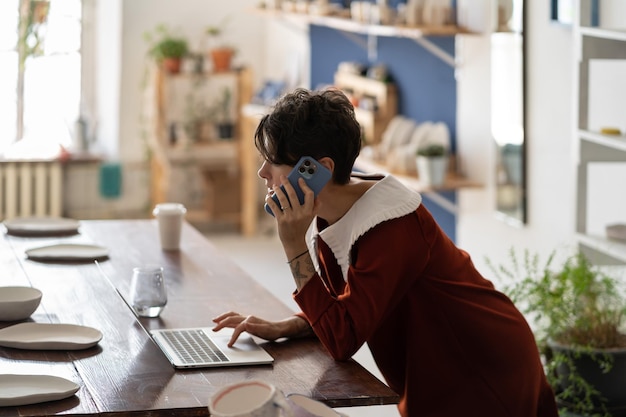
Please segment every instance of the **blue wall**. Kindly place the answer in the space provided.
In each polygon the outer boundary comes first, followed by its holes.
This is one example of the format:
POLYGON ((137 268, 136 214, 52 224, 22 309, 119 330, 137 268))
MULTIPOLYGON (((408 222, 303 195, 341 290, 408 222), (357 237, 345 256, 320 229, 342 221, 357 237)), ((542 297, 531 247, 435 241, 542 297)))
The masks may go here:
MULTIPOLYGON (((358 62, 367 65, 382 63, 386 65, 393 81, 397 86, 399 95, 398 112, 418 122, 430 121, 437 122, 444 122, 450 130, 452 145, 452 152, 456 152, 456 81, 454 75, 454 69, 411 39, 384 37, 378 37, 377 62, 368 62, 367 51, 339 31, 322 26, 310 25, 311 56, 311 87, 332 84, 339 63, 345 61, 358 62)), ((433 214, 446 233, 454 240, 456 236, 456 216, 440 207, 425 196, 424 203, 433 214)), ((427 38, 433 43, 454 57, 455 51, 455 40, 453 36, 427 38)), ((440 193, 455 204, 456 192, 440 193)), ((367 37, 361 36, 366 43, 367 37)))

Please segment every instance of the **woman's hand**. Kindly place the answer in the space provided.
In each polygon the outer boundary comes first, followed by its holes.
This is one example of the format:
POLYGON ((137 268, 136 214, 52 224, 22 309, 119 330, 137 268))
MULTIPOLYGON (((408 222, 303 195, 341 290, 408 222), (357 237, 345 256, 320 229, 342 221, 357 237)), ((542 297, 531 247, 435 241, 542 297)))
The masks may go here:
POLYGON ((227 312, 211 320, 217 325, 213 328, 214 332, 226 327, 234 329, 232 337, 228 344, 231 348, 243 331, 269 341, 273 341, 283 337, 296 337, 310 334, 311 330, 309 324, 304 320, 296 315, 283 320, 274 322, 268 321, 251 315, 245 316, 235 312, 227 312))
POLYGON ((300 206, 296 191, 285 176, 281 176, 281 182, 285 191, 281 190, 280 186, 276 185, 273 189, 280 203, 280 208, 276 205, 270 196, 266 197, 266 201, 270 206, 275 214, 277 224, 278 234, 284 248, 287 259, 290 259, 306 250, 305 234, 307 230, 318 210, 319 202, 315 199, 313 191, 306 184, 303 178, 299 178, 298 183, 304 195, 304 203, 300 206))

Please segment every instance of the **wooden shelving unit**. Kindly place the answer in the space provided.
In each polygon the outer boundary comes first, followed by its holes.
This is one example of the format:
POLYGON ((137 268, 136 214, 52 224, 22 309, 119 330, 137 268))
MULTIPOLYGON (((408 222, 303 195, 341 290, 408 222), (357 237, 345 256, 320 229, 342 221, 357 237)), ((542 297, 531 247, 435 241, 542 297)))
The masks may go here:
POLYGON ((366 144, 376 144, 380 142, 382 134, 393 117, 397 115, 397 92, 395 84, 392 83, 379 81, 369 78, 345 72, 337 72, 334 77, 334 84, 356 100, 372 100, 372 106, 375 108, 366 109, 359 106, 355 107, 355 113, 358 121, 363 129, 366 144))
POLYGON ((155 111, 152 116, 153 132, 149 139, 152 154, 151 165, 151 187, 152 205, 168 201, 180 202, 188 208, 187 219, 195 224, 216 223, 231 223, 245 229, 245 220, 241 207, 250 204, 246 183, 252 179, 243 172, 248 163, 243 157, 241 136, 243 120, 240 113, 241 103, 248 103, 252 96, 252 75, 250 69, 245 68, 224 73, 188 74, 167 75, 159 71, 154 78, 153 94, 155 111), (235 122, 234 138, 218 139, 215 126, 209 126, 210 132, 203 132, 201 137, 179 137, 185 135, 184 129, 173 127, 177 125, 188 126, 190 108, 207 107, 218 100, 222 88, 230 88, 232 95, 230 111, 235 122), (194 90, 205 102, 189 102, 194 90), (210 83, 215 83, 217 87, 211 87, 210 83))

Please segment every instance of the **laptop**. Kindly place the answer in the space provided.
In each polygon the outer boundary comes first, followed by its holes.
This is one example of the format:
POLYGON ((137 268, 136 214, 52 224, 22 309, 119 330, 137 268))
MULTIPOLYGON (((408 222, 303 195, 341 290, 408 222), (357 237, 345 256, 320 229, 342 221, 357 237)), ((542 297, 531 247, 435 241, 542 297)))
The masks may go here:
POLYGON ((165 355, 173 366, 178 369, 193 368, 201 368, 273 364, 274 358, 258 345, 250 335, 241 334, 232 348, 227 346, 232 334, 232 329, 223 329, 218 333, 214 333, 211 327, 160 329, 149 330, 142 323, 135 310, 103 271, 99 263, 95 261, 101 273, 114 289, 134 315, 137 323, 141 326, 165 355))

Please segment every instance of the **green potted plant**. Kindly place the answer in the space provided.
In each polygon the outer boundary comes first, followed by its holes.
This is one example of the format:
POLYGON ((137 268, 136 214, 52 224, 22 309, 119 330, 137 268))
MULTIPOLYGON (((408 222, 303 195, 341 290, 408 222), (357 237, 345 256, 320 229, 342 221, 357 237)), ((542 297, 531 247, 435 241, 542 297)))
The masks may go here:
POLYGON ((421 182, 428 187, 439 187, 444 184, 448 167, 448 161, 449 157, 447 147, 440 144, 427 143, 417 148, 416 154, 416 161, 418 176, 421 182))
POLYGON ((218 131, 218 137, 221 139, 229 139, 234 137, 234 122, 231 113, 232 91, 227 87, 222 88, 222 94, 216 105, 214 113, 215 115, 215 121, 218 131))
POLYGON ((206 27, 205 32, 209 37, 210 43, 211 44, 209 53, 213 64, 213 72, 225 72, 230 70, 232 65, 232 59, 236 53, 235 48, 225 42, 223 38, 225 27, 229 19, 225 18, 219 25, 211 25, 206 27))
POLYGON ((626 314, 626 301, 619 280, 591 264, 582 252, 578 252, 566 258, 560 267, 553 268, 556 252, 552 253, 544 265, 540 266, 538 255, 532 255, 526 250, 522 260, 515 250, 510 250, 511 265, 496 267, 487 261, 497 276, 514 280, 504 290, 528 318, 533 327, 538 346, 543 355, 548 380, 555 392, 559 404, 562 408, 578 414, 600 416, 622 415, 626 409, 626 336, 620 330, 626 314))
POLYGON ((148 52, 151 57, 168 72, 174 74, 180 72, 182 59, 189 54, 189 48, 187 39, 182 36, 178 35, 172 33, 167 26, 163 24, 159 24, 152 32, 145 32, 144 39, 151 45, 148 52))

